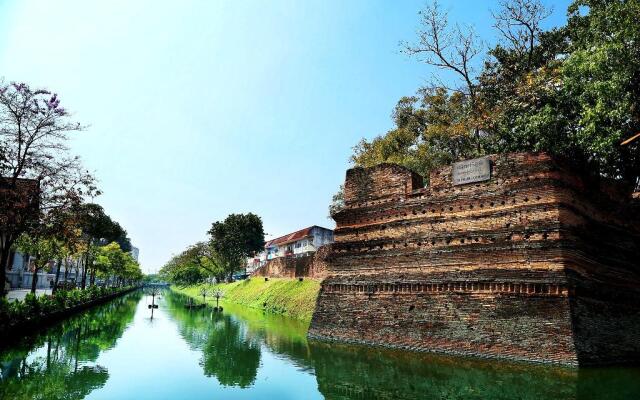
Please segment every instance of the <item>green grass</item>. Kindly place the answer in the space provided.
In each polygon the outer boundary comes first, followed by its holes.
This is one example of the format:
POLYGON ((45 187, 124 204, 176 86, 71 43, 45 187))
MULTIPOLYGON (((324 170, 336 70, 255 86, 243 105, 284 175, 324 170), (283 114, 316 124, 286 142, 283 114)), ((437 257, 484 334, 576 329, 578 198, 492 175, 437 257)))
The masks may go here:
MULTIPOLYGON (((172 290, 194 298, 201 301, 200 289, 205 286, 209 289, 220 288, 224 293, 223 301, 228 302, 287 316, 309 323, 316 305, 316 301, 320 287, 320 280, 305 279, 301 282, 296 279, 272 278, 265 282, 263 278, 251 278, 253 279, 215 285, 202 284, 184 287, 178 287, 172 286, 172 290)), ((207 296, 207 303, 215 305, 215 298, 207 296)))

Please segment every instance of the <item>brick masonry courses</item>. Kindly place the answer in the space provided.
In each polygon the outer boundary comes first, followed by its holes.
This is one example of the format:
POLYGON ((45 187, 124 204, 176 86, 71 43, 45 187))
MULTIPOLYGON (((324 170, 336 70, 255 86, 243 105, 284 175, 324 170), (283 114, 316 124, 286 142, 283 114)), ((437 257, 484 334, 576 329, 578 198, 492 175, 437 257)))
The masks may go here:
POLYGON ((309 255, 298 257, 280 257, 267 261, 267 263, 253 272, 252 276, 280 278, 299 278, 303 277, 315 279, 321 279, 325 277, 327 273, 326 258, 331 251, 331 244, 322 246, 315 252, 309 255))
POLYGON ((640 361, 640 228, 637 200, 613 183, 591 182, 544 154, 512 154, 505 156, 491 156, 492 176, 489 181, 458 186, 451 185, 451 166, 431 173, 429 188, 423 188, 422 177, 398 165, 384 164, 369 169, 355 168, 347 171, 345 186, 345 208, 336 214, 335 242, 327 256, 327 277, 323 282, 309 332, 311 338, 387 346, 415 350, 573 365, 603 364, 640 361))

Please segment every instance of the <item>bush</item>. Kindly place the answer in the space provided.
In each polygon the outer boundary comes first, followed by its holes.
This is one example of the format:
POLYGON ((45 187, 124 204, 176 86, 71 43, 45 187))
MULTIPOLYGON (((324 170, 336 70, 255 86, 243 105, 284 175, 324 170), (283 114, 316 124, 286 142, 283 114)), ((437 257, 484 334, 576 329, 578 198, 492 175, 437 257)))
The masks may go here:
POLYGON ((68 305, 68 291, 66 290, 58 289, 53 296, 53 299, 56 304, 58 309, 63 309, 67 307, 68 305))
POLYGON ((24 301, 9 301, 5 298, 0 298, 0 336, 14 327, 30 321, 36 321, 43 317, 53 313, 63 311, 66 309, 128 289, 126 287, 120 288, 107 288, 92 286, 84 290, 75 288, 70 290, 59 289, 52 295, 48 295, 37 297, 30 293, 26 295, 24 301))

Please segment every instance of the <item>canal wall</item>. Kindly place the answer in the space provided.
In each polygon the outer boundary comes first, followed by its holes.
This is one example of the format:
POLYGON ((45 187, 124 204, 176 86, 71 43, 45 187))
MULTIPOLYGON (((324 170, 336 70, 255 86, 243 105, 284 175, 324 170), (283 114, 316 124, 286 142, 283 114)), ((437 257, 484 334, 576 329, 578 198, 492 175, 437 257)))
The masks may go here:
POLYGON ((330 252, 331 245, 325 245, 320 247, 317 251, 309 255, 298 257, 279 257, 274 259, 268 260, 266 264, 253 272, 251 276, 262 277, 285 278, 303 278, 322 279, 326 277, 327 271, 326 257, 330 252))
POLYGON ((402 167, 390 164, 347 170, 344 209, 335 214, 335 242, 328 257, 327 278, 323 281, 309 332, 311 338, 378 345, 415 350, 573 365, 585 365, 640 361, 640 225, 637 200, 615 183, 590 180, 544 154, 514 154, 489 157, 490 174, 482 181, 454 186, 451 166, 432 172, 429 187, 424 189, 422 177, 402 167))

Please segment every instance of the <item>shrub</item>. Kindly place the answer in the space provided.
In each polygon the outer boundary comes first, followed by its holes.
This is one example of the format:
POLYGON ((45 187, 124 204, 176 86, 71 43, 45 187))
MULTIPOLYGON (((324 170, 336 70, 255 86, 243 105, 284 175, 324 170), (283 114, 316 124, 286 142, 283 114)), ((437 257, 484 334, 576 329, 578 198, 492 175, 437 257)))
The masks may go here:
POLYGON ((62 289, 57 290, 55 294, 38 297, 30 293, 26 295, 24 301, 9 301, 5 298, 0 298, 0 337, 11 330, 11 328, 29 321, 37 320, 44 316, 93 300, 127 289, 126 287, 120 288, 107 288, 92 286, 85 290, 77 289, 66 290, 62 289))

